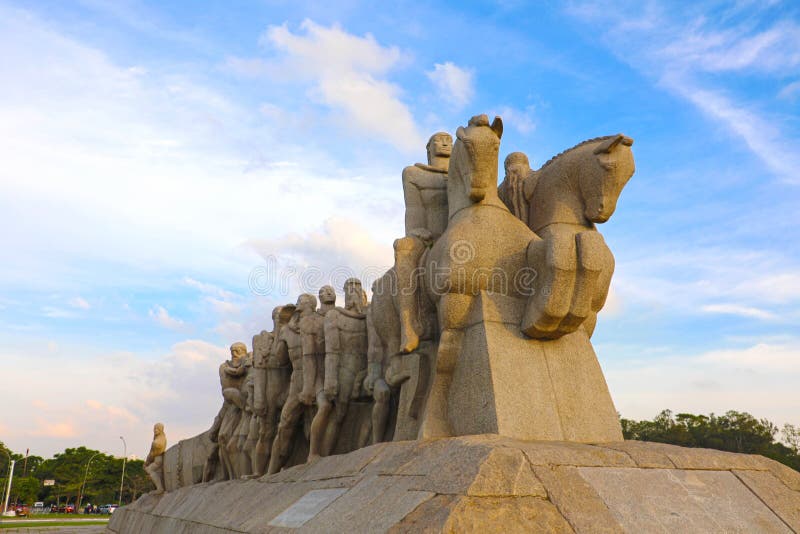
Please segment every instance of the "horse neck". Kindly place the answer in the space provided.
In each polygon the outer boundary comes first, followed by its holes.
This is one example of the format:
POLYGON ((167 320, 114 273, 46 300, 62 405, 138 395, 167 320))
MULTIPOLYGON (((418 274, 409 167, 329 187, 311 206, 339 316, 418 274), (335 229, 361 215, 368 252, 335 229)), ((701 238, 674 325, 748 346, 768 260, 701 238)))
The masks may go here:
POLYGON ((579 170, 580 166, 575 163, 580 160, 564 155, 569 160, 563 161, 555 161, 541 170, 539 178, 531 199, 529 226, 535 233, 549 225, 557 223, 590 227, 594 225, 584 217, 584 203, 579 181, 579 170))
POLYGON ((448 180, 448 218, 452 219, 455 214, 464 209, 474 206, 493 206, 508 212, 508 209, 500 199, 497 192, 497 184, 495 183, 493 187, 487 187, 485 197, 479 202, 473 202, 469 197, 468 187, 466 184, 466 178, 458 176, 455 180, 449 177, 448 180))
POLYGON ((465 182, 466 177, 454 172, 452 176, 448 176, 447 190, 448 204, 448 219, 452 218, 458 211, 472 204, 470 200, 465 182))

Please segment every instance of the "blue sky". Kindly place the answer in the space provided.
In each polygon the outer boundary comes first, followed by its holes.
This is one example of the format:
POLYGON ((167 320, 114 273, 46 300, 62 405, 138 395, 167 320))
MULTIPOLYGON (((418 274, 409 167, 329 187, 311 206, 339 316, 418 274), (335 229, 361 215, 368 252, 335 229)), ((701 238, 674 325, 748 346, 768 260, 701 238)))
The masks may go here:
POLYGON ((524 2, 390 2, 221 2, 0 2, 0 224, 4 244, 0 266, 0 438, 13 448, 46 455, 80 443, 117 453, 124 434, 133 453, 145 455, 152 423, 163 419, 171 442, 207 429, 220 402, 215 371, 229 344, 270 326, 269 312, 275 304, 293 300, 300 287, 352 273, 376 273, 391 263, 391 242, 404 231, 400 173, 405 165, 425 159, 425 139, 438 129, 452 132, 476 113, 500 114, 507 125, 500 152, 525 151, 536 169, 554 154, 587 138, 621 132, 633 137, 637 172, 623 192, 615 216, 601 228, 618 261, 610 299, 593 339, 618 409, 625 417, 650 418, 663 408, 699 412, 747 411, 778 423, 800 423, 800 252, 797 236, 800 189, 800 17, 791 2, 581 2, 528 4, 524 2), (261 288, 265 266, 282 275, 287 287, 261 288))

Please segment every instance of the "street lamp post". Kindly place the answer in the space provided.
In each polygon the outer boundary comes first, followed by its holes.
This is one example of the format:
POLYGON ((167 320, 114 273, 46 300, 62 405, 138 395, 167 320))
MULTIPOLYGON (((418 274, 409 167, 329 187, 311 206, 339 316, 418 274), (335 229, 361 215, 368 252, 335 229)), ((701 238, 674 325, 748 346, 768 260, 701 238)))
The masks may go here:
POLYGON ((123 491, 124 479, 126 462, 127 458, 127 446, 124 437, 120 436, 124 446, 124 453, 122 473, 120 487, 118 506, 121 506, 122 497, 123 491))
POLYGON ((88 461, 86 466, 84 478, 81 487, 79 495, 79 499, 77 508, 74 513, 78 513, 82 506, 82 500, 84 496, 85 486, 88 473, 89 466, 94 457, 102 452, 97 452, 92 455, 88 461))
MULTIPOLYGON (((10 478, 13 468, 13 462, 10 454, 4 447, 2 450, 8 458, 8 465, 7 476, 10 478)), ((6 489, 5 484, 3 487, 3 496, 2 501, 4 505, 2 512, 4 514, 7 508, 6 489)), ((9 487, 8 492, 10 495, 10 479, 9 482, 9 487)))
MULTIPOLYGON (((11 457, 9 452, 4 448, 3 447, 2 451, 8 458, 8 466, 10 466, 11 462, 11 457)), ((0 498, 0 502, 4 502, 5 500, 5 494, 6 490, 5 485, 3 485, 3 489, 2 498, 0 498)), ((1 510, 4 512, 5 510, 6 509, 1 510)), ((8 472, 8 467, 7 470, 8 472)))
POLYGON ((10 495, 13 476, 13 472, 15 461, 12 459, 10 462, 8 483, 6 492, 4 500, 3 513, 4 514, 6 513, 8 506, 8 502, 10 495))

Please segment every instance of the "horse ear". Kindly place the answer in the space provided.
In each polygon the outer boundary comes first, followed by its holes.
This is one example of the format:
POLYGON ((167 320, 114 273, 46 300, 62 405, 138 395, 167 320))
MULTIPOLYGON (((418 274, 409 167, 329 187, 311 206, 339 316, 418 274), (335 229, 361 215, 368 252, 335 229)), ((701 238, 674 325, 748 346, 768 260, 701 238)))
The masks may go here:
POLYGON ((457 139, 463 140, 464 132, 465 132, 464 128, 459 126, 457 129, 456 134, 457 139))
POLYGON ((503 122, 500 116, 496 116, 493 121, 491 125, 491 129, 495 132, 498 138, 502 138, 503 130, 503 122))
POLYGON ((606 153, 610 153, 613 148, 622 142, 623 145, 630 146, 633 144, 633 139, 627 137, 622 134, 618 134, 610 137, 599 144, 594 150, 594 154, 606 153))

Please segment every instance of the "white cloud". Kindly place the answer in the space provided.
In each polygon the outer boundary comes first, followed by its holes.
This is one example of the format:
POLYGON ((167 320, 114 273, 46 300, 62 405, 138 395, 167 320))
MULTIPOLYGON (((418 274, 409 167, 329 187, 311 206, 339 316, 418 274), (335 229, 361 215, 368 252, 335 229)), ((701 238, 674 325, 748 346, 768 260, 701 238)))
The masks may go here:
POLYGON ((790 100, 794 100, 800 92, 800 81, 795 81, 786 85, 779 91, 778 96, 780 98, 790 100))
POLYGON ((702 111, 711 117, 723 123, 747 145, 753 153, 757 156, 775 173, 791 183, 800 184, 797 171, 800 166, 800 157, 790 141, 786 141, 778 130, 770 121, 741 104, 733 102, 730 98, 718 92, 701 88, 696 83, 681 75, 665 74, 661 81, 665 85, 694 104, 702 111))
POLYGON ((74 312, 51 306, 43 306, 42 309, 42 313, 45 317, 52 318, 73 318, 77 316, 74 312))
POLYGON ((199 281, 190 277, 185 277, 182 282, 188 286, 196 289, 202 293, 225 299, 232 299, 237 297, 236 293, 231 292, 212 284, 199 281))
POLYGON ((722 313, 760 319, 787 322, 798 321, 797 306, 800 301, 800 280, 794 260, 779 252, 764 250, 745 250, 728 245, 723 249, 719 247, 687 248, 680 252, 671 250, 664 254, 663 243, 653 246, 639 245, 635 251, 628 249, 616 251, 617 263, 613 287, 628 304, 669 309, 680 314, 722 313))
POLYGON ((533 131, 536 126, 533 116, 533 107, 529 106, 523 110, 507 106, 500 108, 497 114, 503 119, 504 125, 509 126, 515 129, 520 133, 525 135, 533 131))
POLYGON ((449 61, 441 64, 436 63, 433 70, 425 73, 433 83, 442 99, 456 110, 461 109, 472 101, 475 92, 474 81, 475 74, 473 69, 462 68, 449 61))
POLYGON ((346 217, 334 216, 325 220, 321 227, 313 229, 305 233, 292 233, 273 240, 251 240, 249 244, 268 263, 270 280, 259 280, 260 284, 268 285, 286 296, 300 292, 316 292, 321 285, 332 283, 338 292, 347 278, 356 277, 361 278, 365 289, 369 290, 371 281, 384 273, 393 263, 393 251, 390 239, 382 239, 364 225, 346 217))
POLYGON ((70 304, 72 307, 84 310, 87 310, 91 308, 91 306, 88 301, 80 297, 76 297, 70 300, 70 304))
POLYGON ((173 330, 182 330, 185 326, 185 322, 177 318, 172 317, 166 309, 160 305, 156 305, 148 311, 148 315, 163 327, 173 330))
MULTIPOLYGON (((104 52, 68 37, 31 13, 0 7, 0 46, 4 51, 4 68, 0 72, 0 136, 7 140, 0 145, 0 226, 16 228, 4 244, 16 252, 16 262, 0 262, 0 281, 8 287, 80 292, 101 282, 120 284, 165 284, 158 276, 202 272, 219 280, 236 280, 243 285, 256 257, 239 246, 250 238, 275 236, 289 228, 303 233, 344 208, 356 219, 382 217, 373 224, 381 229, 394 224, 389 240, 402 233, 402 195, 395 177, 386 176, 385 161, 350 172, 302 139, 295 145, 287 142, 282 130, 260 113, 242 109, 221 91, 200 83, 177 68, 164 75, 160 69, 116 62, 104 52), (64 245, 56 250, 48 245, 56 234, 64 245), (36 213, 20 207, 37 205, 36 213)), ((324 28, 308 23, 300 36, 276 27, 275 38, 287 48, 280 53, 295 62, 298 72, 309 67, 325 70, 326 62, 312 56, 322 47, 345 61, 343 75, 387 84, 379 77, 402 60, 398 50, 381 46, 371 37, 356 37, 336 28, 324 28)), ((396 141, 423 152, 424 139, 406 143, 415 127, 405 106, 393 116, 392 102, 357 98, 347 105, 359 106, 396 141)), ((326 71, 315 78, 320 84, 347 82, 326 71)), ((65 317, 76 311, 51 308, 43 313, 65 317)), ((276 113, 283 108, 265 105, 265 112, 276 113)))
POLYGON ((220 314, 238 314, 241 310, 241 305, 225 300, 212 297, 205 297, 206 302, 210 303, 216 312, 220 314))
POLYGON ((667 60, 709 72, 753 70, 781 73, 786 70, 800 65, 800 27, 789 21, 780 21, 760 32, 750 33, 751 25, 736 26, 725 28, 712 28, 705 18, 697 18, 684 28, 681 39, 662 47, 660 54, 667 60))
POLYGON ((124 435, 128 443, 128 450, 142 457, 146 455, 152 435, 152 424, 158 421, 164 422, 168 439, 172 443, 204 431, 210 426, 222 402, 219 392, 218 365, 230 355, 227 348, 199 340, 189 339, 174 345, 162 354, 115 352, 85 344, 78 346, 65 345, 65 352, 87 354, 83 360, 64 365, 63 356, 49 354, 44 343, 40 352, 36 343, 17 347, 0 347, 0 357, 6 366, 27 367, 32 359, 38 362, 35 389, 27 381, 15 379, 7 373, 0 375, 0 389, 21 406, 28 406, 37 401, 33 414, 28 410, 13 410, 4 416, 3 441, 17 451, 30 447, 32 453, 47 456, 71 446, 87 445, 97 449, 122 452, 118 436, 124 435))
POLYGON ((739 304, 710 304, 702 306, 701 310, 708 313, 727 314, 737 315, 765 320, 771 320, 776 318, 776 315, 770 312, 754 307, 738 305, 739 304))
POLYGON ((602 29, 609 48, 622 60, 655 79, 666 89, 686 99, 704 113, 726 126, 729 132, 738 138, 778 176, 788 183, 798 184, 797 169, 800 165, 797 147, 799 142, 777 127, 786 117, 763 111, 767 103, 724 91, 717 78, 709 75, 724 72, 738 77, 772 75, 778 80, 790 73, 796 73, 800 64, 800 26, 787 20, 763 18, 758 4, 736 5, 729 9, 732 21, 735 15, 744 15, 745 22, 731 23, 701 12, 708 7, 701 3, 677 12, 666 4, 652 1, 622 4, 572 3, 567 12, 602 29))
POLYGON ((399 149, 410 152, 416 151, 425 144, 409 109, 401 100, 402 91, 400 87, 386 80, 384 76, 404 59, 398 47, 382 47, 370 33, 362 37, 348 33, 338 26, 325 27, 305 19, 300 28, 304 33, 293 33, 286 24, 279 26, 270 26, 262 37, 262 42, 283 54, 282 61, 272 69, 270 78, 274 81, 305 80, 311 82, 312 88, 308 95, 313 99, 345 114, 338 126, 350 126, 365 133, 378 135, 399 149))
POLYGON ((780 426, 785 422, 800 423, 800 398, 797 394, 797 384, 800 379, 800 342, 795 338, 782 343, 764 343, 685 356, 679 355, 647 354, 644 350, 638 359, 603 359, 603 352, 599 351, 611 393, 617 409, 623 417, 636 419, 651 418, 665 408, 678 412, 707 413, 723 413, 729 410, 745 411, 759 418, 765 417, 780 426))

